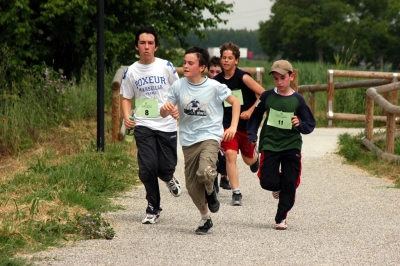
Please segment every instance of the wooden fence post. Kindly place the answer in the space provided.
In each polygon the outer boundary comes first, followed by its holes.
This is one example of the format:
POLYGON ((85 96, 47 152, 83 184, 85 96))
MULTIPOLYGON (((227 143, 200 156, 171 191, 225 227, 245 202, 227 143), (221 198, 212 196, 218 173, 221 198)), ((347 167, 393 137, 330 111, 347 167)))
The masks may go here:
MULTIPOLYGON (((392 99, 391 103, 395 105, 398 105, 398 90, 394 90, 396 91, 392 91, 392 99)), ((391 82, 395 83, 398 82, 398 73, 393 73, 393 81, 391 82)))
POLYGON ((328 83, 327 90, 327 109, 328 123, 328 127, 331 127, 333 124, 333 120, 328 118, 332 118, 333 116, 334 98, 334 82, 333 78, 334 70, 328 70, 327 77, 327 85, 328 83))
POLYGON ((263 74, 261 73, 261 69, 262 68, 258 67, 256 69, 256 75, 255 79, 262 87, 262 76, 263 74))
POLYGON ((309 92, 309 106, 313 114, 315 115, 315 92, 309 92))
MULTIPOLYGON (((293 75, 294 73, 294 78, 290 85, 291 88, 297 92, 298 92, 298 69, 294 69, 293 72, 294 70, 293 75)), ((304 97, 303 93, 302 96, 304 97)))
POLYGON ((367 95, 366 98, 366 125, 365 134, 367 139, 372 142, 373 138, 373 125, 374 121, 373 119, 374 105, 374 101, 371 97, 367 95))
POLYGON ((386 142, 386 153, 393 154, 394 152, 394 148, 395 130, 395 118, 396 118, 395 114, 391 113, 387 111, 387 123, 386 142))
POLYGON ((117 70, 117 71, 113 79, 112 86, 111 85, 112 91, 112 140, 114 141, 121 140, 120 131, 121 108, 120 100, 120 89, 121 83, 126 67, 122 66, 117 70))

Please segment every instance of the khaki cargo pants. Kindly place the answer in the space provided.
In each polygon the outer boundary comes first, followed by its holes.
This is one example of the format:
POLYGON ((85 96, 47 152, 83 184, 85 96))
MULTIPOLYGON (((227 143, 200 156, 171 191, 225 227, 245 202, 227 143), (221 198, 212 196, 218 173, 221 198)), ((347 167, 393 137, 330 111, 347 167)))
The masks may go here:
POLYGON ((206 190, 208 194, 212 194, 214 181, 217 175, 216 166, 220 144, 215 140, 207 140, 188 146, 183 146, 182 148, 184 156, 185 166, 185 176, 186 188, 193 202, 200 211, 203 211, 207 209, 205 194, 206 190))

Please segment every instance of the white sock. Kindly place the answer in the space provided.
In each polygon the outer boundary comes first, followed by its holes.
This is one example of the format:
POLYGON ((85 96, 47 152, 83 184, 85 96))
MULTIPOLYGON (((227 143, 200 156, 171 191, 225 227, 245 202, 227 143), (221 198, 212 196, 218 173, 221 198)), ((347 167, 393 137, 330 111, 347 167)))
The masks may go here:
POLYGON ((202 220, 206 220, 210 218, 211 212, 208 210, 209 211, 205 214, 201 214, 201 218, 202 220))
POLYGON ((238 188, 236 189, 235 190, 234 188, 233 193, 238 194, 240 194, 240 189, 238 188))

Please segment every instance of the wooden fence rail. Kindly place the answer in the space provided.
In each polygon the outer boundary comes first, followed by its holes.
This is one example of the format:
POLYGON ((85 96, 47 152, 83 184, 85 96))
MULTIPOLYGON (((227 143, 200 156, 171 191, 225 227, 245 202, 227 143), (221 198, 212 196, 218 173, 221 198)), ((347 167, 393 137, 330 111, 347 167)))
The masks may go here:
MULTIPOLYGON (((368 88, 373 86, 377 86, 391 83, 393 79, 374 79, 372 80, 360 80, 344 82, 335 83, 334 86, 335 90, 345 89, 352 88, 368 88)), ((298 92, 304 97, 307 92, 309 93, 309 100, 308 104, 313 113, 315 113, 315 103, 316 99, 315 94, 317 92, 328 91, 328 84, 321 84, 317 85, 298 85, 298 92)))
MULTIPOLYGON (((334 115, 334 97, 335 87, 334 78, 337 77, 367 78, 368 79, 389 79, 393 82, 397 82, 399 73, 381 72, 362 71, 342 70, 327 70, 327 112, 328 126, 332 126, 334 119, 344 119, 358 121, 365 121, 364 115, 344 114, 338 114, 334 115)), ((397 105, 398 99, 398 95, 397 91, 392 91, 391 97, 392 103, 397 105)), ((379 117, 372 117, 372 119, 381 120, 385 118, 379 117)), ((390 96, 386 93, 385 97, 387 100, 390 96)))
POLYGON ((400 106, 394 104, 388 101, 380 94, 391 92, 397 92, 400 88, 400 82, 396 82, 389 84, 380 86, 375 88, 373 87, 369 88, 366 92, 367 95, 366 100, 366 122, 365 135, 362 139, 362 144, 372 151, 375 152, 378 157, 388 161, 395 162, 400 162, 400 156, 394 155, 394 144, 396 135, 400 135, 399 132, 396 132, 396 115, 400 115, 400 106), (373 119, 372 119, 374 108, 374 103, 378 104, 379 106, 387 112, 386 139, 386 148, 385 153, 381 150, 375 145, 373 143, 373 119))

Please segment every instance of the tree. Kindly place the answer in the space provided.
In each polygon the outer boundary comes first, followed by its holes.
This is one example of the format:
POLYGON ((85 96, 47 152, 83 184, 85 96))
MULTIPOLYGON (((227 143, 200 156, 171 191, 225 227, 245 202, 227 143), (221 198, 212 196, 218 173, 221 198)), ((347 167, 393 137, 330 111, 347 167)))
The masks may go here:
POLYGON ((271 10, 272 15, 270 20, 260 23, 259 41, 264 51, 270 58, 274 58, 278 56, 292 60, 311 61, 332 61, 328 59, 333 53, 333 49, 336 43, 344 37, 345 33, 345 29, 349 29, 353 21, 346 16, 352 9, 339 0, 300 0, 296 1, 284 0, 277 0, 271 10))
POLYGON ((391 69, 396 69, 396 61, 398 70, 400 55, 398 49, 393 49, 394 47, 398 47, 400 40, 400 11, 400 2, 395 0, 380 0, 379 2, 371 0, 355 1, 349 0, 349 3, 353 6, 356 11, 355 15, 356 15, 358 23, 354 29, 354 35, 357 36, 357 41, 358 45, 356 47, 361 59, 369 66, 382 71, 384 67, 384 63, 394 63, 391 69))
POLYGON ((300 0, 296 1, 282 0, 276 0, 271 10, 272 14, 271 19, 260 23, 259 40, 262 48, 268 56, 274 58, 278 56, 292 60, 311 61, 315 60, 333 62, 335 53, 343 47, 350 47, 357 39, 353 52, 357 54, 358 60, 363 60, 367 66, 383 69, 383 62, 392 64, 392 69, 400 66, 400 55, 397 48, 400 41, 400 2, 396 0, 300 0))
MULTIPOLYGON (((14 65, 29 66, 44 63, 58 69, 63 69, 66 74, 73 72, 77 74, 86 60, 95 54, 96 48, 97 18, 97 0, 39 0, 35 1, 23 0, 1 0, 0 5, 0 46, 6 45, 16 53, 12 62, 14 65)), ((184 45, 184 38, 193 28, 197 35, 204 37, 203 33, 196 29, 203 28, 215 28, 217 24, 226 21, 220 18, 220 14, 232 12, 232 4, 227 4, 223 1, 211 0, 148 0, 144 1, 114 0, 107 0, 105 4, 105 56, 108 63, 113 60, 127 64, 135 61, 134 34, 139 27, 150 24, 156 28, 160 38, 171 44, 184 45), (208 10, 213 18, 203 19, 203 10, 208 10)))
POLYGON ((386 19, 389 21, 388 25, 388 29, 391 39, 388 44, 385 56, 385 60, 389 58, 388 62, 392 62, 392 70, 400 71, 400 54, 399 50, 400 36, 400 1, 394 0, 390 2, 389 8, 386 14, 389 19, 386 19))

